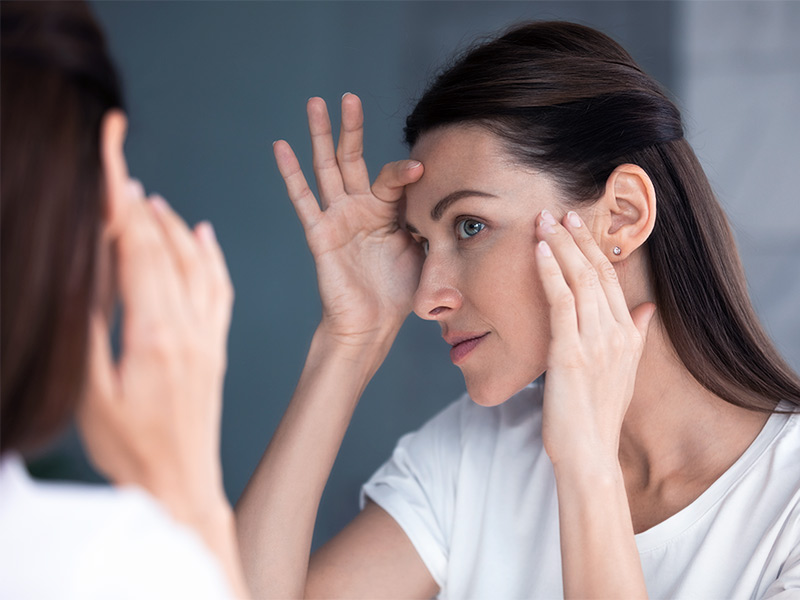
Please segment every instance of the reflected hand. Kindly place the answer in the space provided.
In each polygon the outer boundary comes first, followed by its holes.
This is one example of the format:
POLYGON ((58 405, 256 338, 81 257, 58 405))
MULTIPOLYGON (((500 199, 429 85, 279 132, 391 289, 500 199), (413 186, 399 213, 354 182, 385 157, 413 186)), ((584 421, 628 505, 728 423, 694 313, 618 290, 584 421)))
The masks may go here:
POLYGON ((219 446, 222 391, 226 362, 226 342, 230 321, 233 293, 222 252, 208 223, 201 223, 192 232, 162 199, 155 197, 145 202, 140 185, 137 195, 135 189, 125 206, 126 214, 116 240, 116 267, 123 318, 121 326, 122 352, 117 363, 112 355, 108 320, 101 307, 95 307, 91 327, 88 391, 79 411, 79 426, 90 457, 99 471, 117 484, 138 484, 152 493, 180 520, 192 521, 227 502, 222 487, 219 446))
POLYGON ((411 310, 412 298, 417 286, 423 257, 421 250, 399 223, 399 209, 405 186, 419 179, 424 171, 420 162, 405 160, 387 164, 371 186, 363 154, 363 113, 359 97, 347 93, 342 99, 342 125, 338 146, 335 152, 330 121, 325 103, 321 98, 310 98, 307 108, 312 145, 314 170, 320 194, 319 204, 307 183, 294 152, 285 141, 275 142, 274 149, 277 164, 306 235, 306 239, 315 261, 323 312, 321 327, 340 342, 357 347, 366 346, 386 335, 393 336, 411 310))

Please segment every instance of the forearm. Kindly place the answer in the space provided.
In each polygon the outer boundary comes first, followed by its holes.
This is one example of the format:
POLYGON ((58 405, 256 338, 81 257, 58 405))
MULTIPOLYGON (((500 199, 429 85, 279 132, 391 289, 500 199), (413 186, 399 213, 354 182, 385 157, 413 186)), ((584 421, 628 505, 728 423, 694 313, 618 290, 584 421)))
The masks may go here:
POLYGON ((624 481, 619 464, 594 469, 585 465, 580 468, 556 467, 556 473, 561 543, 562 567, 565 598, 648 598, 633 528, 624 481))
POLYGON ((239 542, 248 583, 257 597, 302 598, 304 593, 313 529, 321 496, 358 399, 385 356, 397 330, 378 337, 372 345, 348 346, 332 340, 320 327, 315 335, 297 387, 285 414, 253 476, 236 507, 239 542))

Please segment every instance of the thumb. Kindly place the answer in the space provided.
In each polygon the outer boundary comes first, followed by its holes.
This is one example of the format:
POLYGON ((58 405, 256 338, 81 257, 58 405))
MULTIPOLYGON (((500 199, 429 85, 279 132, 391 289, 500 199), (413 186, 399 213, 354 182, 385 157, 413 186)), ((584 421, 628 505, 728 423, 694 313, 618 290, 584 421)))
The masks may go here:
POLYGON ((90 318, 89 345, 89 356, 87 374, 87 390, 76 412, 76 421, 87 456, 98 472, 111 479, 111 465, 109 461, 112 454, 110 442, 114 438, 116 429, 115 424, 117 417, 114 411, 115 387, 116 372, 110 345, 108 324, 100 311, 94 310, 90 318))
POLYGON ((637 329, 642 337, 642 341, 646 340, 650 322, 656 311, 656 305, 652 302, 645 302, 635 307, 631 312, 631 317, 637 329))
POLYGON ((422 176, 424 168, 421 162, 414 160, 402 160, 386 164, 382 169, 371 188, 372 193, 379 199, 385 202, 397 202, 402 198, 405 185, 418 181, 422 176))
MULTIPOLYGON (((106 319, 101 311, 93 311, 90 320, 89 343, 89 356, 87 374, 87 392, 82 403, 80 413, 107 412, 116 394, 116 369, 111 348, 109 328, 106 319)), ((83 421, 86 415, 79 414, 79 419, 83 421)))

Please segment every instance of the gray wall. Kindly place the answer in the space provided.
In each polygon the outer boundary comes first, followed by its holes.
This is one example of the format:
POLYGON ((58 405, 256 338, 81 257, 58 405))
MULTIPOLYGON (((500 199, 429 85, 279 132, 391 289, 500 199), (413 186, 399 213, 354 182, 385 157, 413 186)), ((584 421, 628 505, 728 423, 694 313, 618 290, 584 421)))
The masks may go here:
POLYGON ((800 212, 796 175, 800 169, 800 25, 800 1, 771 2, 689 2, 680 4, 676 13, 677 29, 681 34, 676 63, 677 85, 690 140, 730 218, 746 270, 754 304, 777 345, 796 370, 800 365, 800 212))
MULTIPOLYGON (((107 31, 126 85, 131 123, 127 152, 132 172, 151 190, 160 192, 191 221, 207 218, 213 221, 227 257, 237 296, 230 338, 222 443, 226 490, 232 500, 238 498, 291 396, 319 311, 313 263, 270 153, 273 139, 288 138, 306 166, 311 160, 303 107, 308 96, 323 95, 333 107, 345 90, 361 94, 367 117, 366 150, 370 172, 375 174, 383 163, 406 155, 400 141, 403 120, 428 78, 458 47, 520 19, 570 19, 600 28, 622 42, 649 72, 670 88, 686 91, 680 80, 682 34, 695 17, 671 2, 272 2, 264 3, 212 2, 96 2, 94 8, 107 31)), ((366 391, 339 456, 321 507, 316 543, 331 536, 356 513, 357 488, 389 454, 398 436, 416 427, 463 391, 461 372, 451 365, 437 325, 409 318, 385 364, 366 391)), ((61 460, 68 456, 73 473, 85 477, 74 437, 62 442, 61 460)))

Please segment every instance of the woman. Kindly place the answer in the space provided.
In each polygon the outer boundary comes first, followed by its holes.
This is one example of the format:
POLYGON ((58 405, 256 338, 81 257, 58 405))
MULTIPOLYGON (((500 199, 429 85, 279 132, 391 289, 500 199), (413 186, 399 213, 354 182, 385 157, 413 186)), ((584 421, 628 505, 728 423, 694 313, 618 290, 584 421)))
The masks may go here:
POLYGON ((0 461, 0 596, 11 598, 216 598, 248 595, 238 555, 232 511, 223 491, 219 457, 219 424, 232 293, 224 259, 208 222, 189 229, 158 195, 145 199, 141 184, 129 178, 123 150, 126 124, 120 87, 102 33, 84 3, 2 3, 2 372, 0 461), (38 452, 75 416, 91 461, 118 487, 33 482, 25 471, 21 456, 38 452), (116 302, 123 308, 121 356, 115 362, 110 345, 111 320, 116 302))
POLYGON ((411 159, 387 165, 371 187, 362 157, 362 113, 358 97, 342 98, 342 131, 335 151, 324 101, 311 98, 308 113, 320 203, 315 202, 292 150, 281 140, 274 153, 316 262, 324 312, 293 400, 237 508, 240 541, 251 588, 267 596, 266 581, 278 596, 512 598, 594 597, 789 598, 800 594, 800 435, 796 411, 800 403, 800 383, 774 350, 755 317, 727 222, 683 133, 679 111, 621 47, 600 32, 568 23, 531 23, 470 50, 434 81, 408 118, 405 131, 411 159), (363 512, 308 560, 314 517, 327 476, 359 395, 385 356, 408 311, 438 322, 470 393, 401 441, 390 460, 365 484, 363 512))

